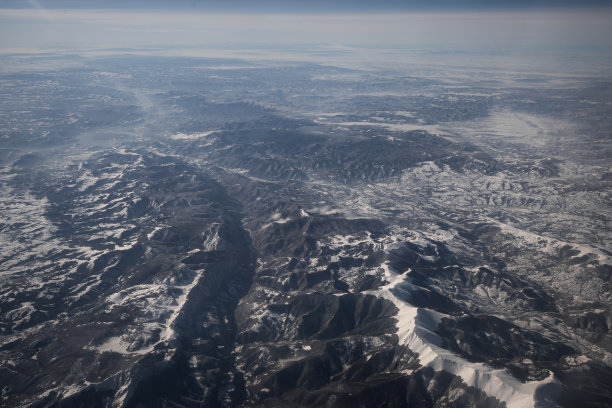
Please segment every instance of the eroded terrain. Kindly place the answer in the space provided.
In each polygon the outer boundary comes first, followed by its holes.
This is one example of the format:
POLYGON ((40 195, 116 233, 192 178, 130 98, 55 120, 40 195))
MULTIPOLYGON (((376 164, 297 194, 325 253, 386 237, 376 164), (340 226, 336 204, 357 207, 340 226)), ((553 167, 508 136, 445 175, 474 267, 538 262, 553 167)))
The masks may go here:
POLYGON ((21 71, 0 76, 0 242, 0 397, 6 406, 205 406, 370 407, 384 401, 390 406, 608 406, 612 400, 612 321, 610 233, 611 170, 609 163, 612 96, 598 76, 549 77, 544 74, 507 73, 499 80, 421 74, 413 77, 397 71, 352 70, 322 65, 183 58, 118 57, 80 59, 68 69, 53 70, 34 60, 21 71))

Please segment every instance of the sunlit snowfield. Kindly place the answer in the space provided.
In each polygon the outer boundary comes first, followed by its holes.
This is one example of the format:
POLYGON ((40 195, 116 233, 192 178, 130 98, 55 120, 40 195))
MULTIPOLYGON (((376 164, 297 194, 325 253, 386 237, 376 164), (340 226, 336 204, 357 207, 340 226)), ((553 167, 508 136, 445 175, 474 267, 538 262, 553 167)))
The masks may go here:
POLYGON ((604 406, 612 401, 612 321, 610 232, 612 95, 609 10, 344 14, 276 14, 44 9, 31 10, 0 10, 0 378, 2 402, 8 406, 89 405, 114 406, 354 406, 386 401, 392 406, 509 406, 604 406))

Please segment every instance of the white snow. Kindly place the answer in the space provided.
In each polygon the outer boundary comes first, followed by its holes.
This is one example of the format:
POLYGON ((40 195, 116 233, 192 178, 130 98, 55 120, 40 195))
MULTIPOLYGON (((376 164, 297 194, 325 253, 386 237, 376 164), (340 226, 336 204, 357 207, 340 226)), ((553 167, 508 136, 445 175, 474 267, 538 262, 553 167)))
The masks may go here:
POLYGON ((13 327, 14 327, 22 323, 28 322, 30 320, 32 313, 36 310, 31 302, 22 302, 20 307, 10 310, 6 312, 6 317, 11 320, 13 327))
MULTIPOLYGON (((298 219, 290 216, 283 218, 280 212, 276 212, 271 215, 269 219, 271 222, 266 224, 262 226, 262 230, 263 229, 267 228, 273 224, 284 224, 298 219)), ((303 209, 300 209, 297 216, 299 218, 306 218, 310 216, 308 212, 303 209)))
POLYGON ((95 185, 98 180, 98 178, 93 176, 93 175, 88 171, 79 176, 76 180, 76 184, 80 184, 79 191, 83 192, 93 185, 95 185))
POLYGON ((130 350, 130 346, 139 340, 147 340, 157 331, 162 330, 158 343, 169 342, 175 338, 176 334, 173 328, 174 323, 181 312, 192 290, 199 282, 203 275, 203 271, 199 271, 190 282, 184 285, 172 285, 170 280, 166 282, 139 285, 131 287, 111 295, 107 299, 108 311, 112 311, 114 308, 126 305, 136 305, 143 313, 136 318, 137 325, 121 335, 109 338, 102 345, 91 348, 100 352, 109 351, 125 354, 145 354, 153 350, 156 345, 146 341, 148 346, 130 350), (171 295, 169 291, 178 289, 182 292, 179 296, 171 295))
POLYGON ((176 319, 179 315, 183 308, 186 302, 188 297, 192 290, 199 282, 203 275, 203 271, 199 271, 196 276, 190 284, 183 286, 179 287, 183 289, 183 293, 176 299, 176 304, 168 308, 174 311, 173 312, 169 319, 165 323, 165 330, 164 330, 160 341, 169 341, 175 338, 176 334, 172 327, 176 319))
POLYGON ((508 234, 521 239, 518 241, 531 247, 552 255, 557 255, 562 248, 569 247, 579 253, 571 257, 573 258, 588 255, 592 256, 601 264, 612 265, 612 256, 607 255, 599 249, 590 245, 573 243, 552 238, 514 227, 508 224, 490 218, 486 218, 487 221, 499 227, 502 233, 508 234))
POLYGON ((206 232, 204 234, 203 250, 207 251, 211 251, 221 249, 223 245, 223 241, 219 235, 219 231, 222 224, 217 223, 213 223, 210 229, 206 232))
POLYGON ((568 134, 575 131, 576 125, 569 121, 537 114, 532 114, 507 110, 495 110, 487 117, 470 121, 449 123, 448 128, 453 129, 452 133, 469 135, 475 141, 481 141, 489 145, 494 145, 496 141, 525 144, 529 146, 538 148, 544 146, 560 134, 568 134))
POLYGON ((160 226, 156 226, 151 232, 147 234, 147 239, 150 240, 152 239, 156 232, 157 232, 166 227, 161 225, 160 226))
POLYGON ((272 223, 283 224, 289 222, 293 220, 293 218, 289 217, 281 218, 282 216, 283 215, 279 212, 275 212, 270 218, 270 221, 271 219, 272 223))
POLYGON ((127 349, 129 345, 121 340, 121 336, 117 336, 115 337, 111 337, 103 343, 97 347, 96 346, 97 351, 102 352, 100 353, 107 352, 112 352, 124 354, 130 354, 127 349))
POLYGON ((17 192, 7 185, 0 182, 0 219, 2 223, 0 230, 0 241, 2 245, 2 255, 4 259, 0 266, 0 276, 15 273, 22 269, 14 267, 26 259, 32 259, 53 253, 63 246, 54 236, 58 228, 46 217, 45 213, 49 204, 46 197, 38 198, 27 191, 23 192, 17 192))
POLYGON ((361 121, 357 122, 334 122, 334 124, 341 126, 357 126, 380 127, 396 132, 406 132, 422 130, 432 134, 443 135, 451 134, 446 130, 438 125, 413 124, 409 123, 392 123, 382 122, 361 121))
POLYGON ((552 374, 546 380, 523 383, 504 370, 494 369, 483 364, 470 362, 439 346, 439 337, 433 332, 439 322, 445 315, 437 312, 412 306, 398 298, 395 294, 397 290, 410 290, 410 278, 409 273, 402 275, 395 273, 387 264, 383 267, 388 284, 380 289, 366 292, 387 299, 393 302, 399 310, 397 317, 397 323, 399 342, 406 345, 411 350, 419 354, 419 362, 424 366, 430 367, 437 371, 443 370, 458 376, 462 378, 468 386, 472 386, 482 390, 488 395, 496 398, 506 403, 508 408, 522 408, 535 406, 534 396, 536 389, 542 385, 555 381, 552 374))
POLYGON ((407 118, 412 118, 416 117, 416 112, 410 111, 394 111, 393 114, 400 116, 409 117, 407 118))
MULTIPOLYGON (((405 345, 411 350, 419 354, 419 360, 422 365, 430 367, 438 371, 443 370, 460 377, 469 386, 473 386, 506 403, 509 408, 530 407, 535 405, 534 397, 536 389, 542 385, 556 381, 551 374, 546 380, 523 383, 504 370, 495 369, 484 364, 470 362, 441 347, 441 338, 434 332, 441 319, 450 316, 430 310, 413 306, 403 300, 402 293, 407 294, 414 290, 409 271, 404 274, 399 274, 390 267, 388 263, 384 263, 379 271, 383 273, 387 284, 375 290, 363 292, 392 301, 399 310, 397 317, 397 333, 400 343, 405 345)), ((407 241, 425 248, 433 244, 423 234, 395 227, 389 235, 383 238, 372 239, 369 233, 351 236, 340 235, 329 238, 327 245, 342 252, 358 245, 372 245, 387 252, 400 247, 407 241)), ((423 257, 433 262, 436 256, 423 257)))
POLYGON ((118 251, 126 251, 132 249, 137 244, 137 240, 133 240, 135 241, 128 242, 123 245, 118 245, 116 243, 114 249, 118 251))
POLYGON ((183 133, 177 133, 171 136, 171 139, 176 140, 195 140, 199 139, 204 138, 216 132, 218 132, 218 130, 209 130, 211 131, 207 131, 187 134, 183 133))

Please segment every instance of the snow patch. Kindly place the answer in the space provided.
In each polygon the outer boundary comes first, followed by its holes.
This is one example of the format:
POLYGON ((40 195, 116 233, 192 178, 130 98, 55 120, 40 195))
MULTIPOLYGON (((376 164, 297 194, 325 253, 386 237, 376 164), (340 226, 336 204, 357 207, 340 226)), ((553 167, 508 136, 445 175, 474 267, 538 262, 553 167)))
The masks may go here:
POLYGON ((101 353, 106 352, 113 352, 123 354, 130 354, 127 349, 129 344, 121 340, 121 336, 117 336, 109 338, 103 343, 96 348, 97 351, 101 353))
POLYGON ((224 245, 223 240, 220 236, 219 233, 221 226, 222 225, 218 223, 214 223, 208 231, 204 233, 204 237, 203 248, 204 251, 212 251, 222 249, 224 245))
POLYGON ((171 139, 176 140, 196 140, 207 137, 208 136, 219 131, 220 130, 210 130, 212 131, 207 131, 195 133, 186 134, 184 133, 177 133, 171 136, 171 139))
POLYGON ((399 342, 406 345, 409 349, 419 354, 419 362, 424 366, 430 367, 437 371, 446 371, 462 378, 466 384, 482 390, 488 395, 505 402, 508 408, 517 408, 532 407, 535 403, 534 396, 536 391, 541 385, 550 383, 554 381, 552 373, 546 380, 524 383, 513 377, 506 370, 494 369, 483 364, 470 362, 440 347, 439 337, 434 332, 438 323, 445 315, 437 312, 412 306, 399 298, 397 294, 410 290, 410 274, 401 275, 396 273, 387 265, 383 265, 386 279, 389 283, 378 290, 365 292, 389 300, 399 309, 397 316, 397 323, 399 342))
POLYGON ((612 256, 606 254, 599 249, 590 245, 573 243, 560 240, 541 235, 517 228, 510 225, 491 218, 486 218, 486 220, 499 228, 501 232, 519 238, 519 242, 526 244, 533 248, 537 248, 543 252, 554 256, 558 255, 561 249, 568 247, 577 252, 576 254, 569 258, 575 258, 585 256, 592 256, 601 264, 612 265, 612 256))
POLYGON ((398 132, 423 131, 431 134, 444 135, 452 135, 447 130, 437 125, 412 124, 408 123, 392 123, 380 122, 360 121, 358 122, 336 122, 332 124, 346 127, 355 126, 380 127, 385 128, 391 131, 398 132))

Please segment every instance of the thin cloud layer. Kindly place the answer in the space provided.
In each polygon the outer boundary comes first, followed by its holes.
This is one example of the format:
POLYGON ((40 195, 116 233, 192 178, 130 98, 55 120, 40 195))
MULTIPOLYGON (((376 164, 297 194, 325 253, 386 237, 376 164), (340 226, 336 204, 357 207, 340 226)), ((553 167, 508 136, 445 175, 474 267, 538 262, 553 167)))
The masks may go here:
POLYGON ((461 0, 376 0, 311 0, 307 1, 299 0, 115 0, 95 1, 63 0, 6 0, 1 3, 0 8, 44 8, 67 9, 77 8, 82 9, 153 9, 176 10, 193 10, 243 12, 333 12, 423 10, 470 10, 559 8, 610 7, 610 2, 606 0, 461 0))
POLYGON ((609 46, 612 32, 609 22, 612 16, 611 12, 576 11, 452 12, 318 14, 214 13, 107 10, 65 10, 43 9, 22 10, 0 9, 0 47, 68 48, 73 47, 121 47, 188 46, 219 44, 246 46, 260 45, 339 44, 350 46, 393 46, 470 48, 477 47, 490 48, 526 46, 545 47, 609 46))

